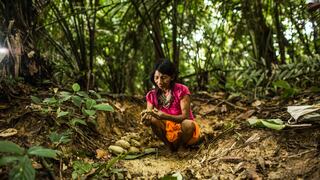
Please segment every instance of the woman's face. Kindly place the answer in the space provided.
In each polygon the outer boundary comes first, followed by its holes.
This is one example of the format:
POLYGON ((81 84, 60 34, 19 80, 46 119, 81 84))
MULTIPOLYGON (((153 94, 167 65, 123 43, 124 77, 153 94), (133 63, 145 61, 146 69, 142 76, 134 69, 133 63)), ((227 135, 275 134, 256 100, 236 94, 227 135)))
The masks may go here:
POLYGON ((168 76, 170 75, 163 74, 157 70, 156 69, 154 76, 154 81, 158 87, 162 90, 166 90, 170 89, 170 82, 172 81, 172 77, 168 76))

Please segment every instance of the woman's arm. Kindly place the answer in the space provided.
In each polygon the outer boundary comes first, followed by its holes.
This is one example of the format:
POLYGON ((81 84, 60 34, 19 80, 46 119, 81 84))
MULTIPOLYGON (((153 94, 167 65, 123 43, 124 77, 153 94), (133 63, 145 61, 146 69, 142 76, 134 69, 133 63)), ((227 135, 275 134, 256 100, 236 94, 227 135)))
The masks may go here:
POLYGON ((151 111, 153 108, 154 107, 152 103, 151 105, 151 103, 147 101, 147 110, 151 111))
POLYGON ((173 121, 179 123, 180 123, 184 120, 189 118, 190 106, 190 97, 189 95, 185 95, 180 101, 180 103, 182 114, 178 115, 172 115, 165 113, 161 111, 153 110, 154 115, 157 119, 164 120, 168 120, 173 121))
POLYGON ((141 112, 141 120, 143 123, 152 119, 153 118, 150 112, 152 112, 153 107, 154 107, 151 103, 147 101, 147 109, 141 112))

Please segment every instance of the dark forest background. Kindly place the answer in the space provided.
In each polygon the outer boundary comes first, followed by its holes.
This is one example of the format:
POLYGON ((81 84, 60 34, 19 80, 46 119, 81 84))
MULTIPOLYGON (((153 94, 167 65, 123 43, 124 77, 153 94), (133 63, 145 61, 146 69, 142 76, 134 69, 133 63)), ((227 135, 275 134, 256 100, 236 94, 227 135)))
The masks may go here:
POLYGON ((302 91, 308 90, 317 92, 319 88, 320 75, 319 71, 320 51, 319 26, 319 11, 313 8, 305 1, 289 0, 285 1, 275 0, 234 0, 226 1, 194 0, 190 1, 168 0, 116 0, 112 1, 106 0, 0 0, 0 70, 1 76, 0 80, 2 84, 20 81, 38 86, 50 85, 63 88, 75 82, 79 83, 86 90, 92 89, 110 93, 143 94, 152 87, 148 78, 155 62, 161 58, 169 58, 174 62, 180 73, 180 81, 188 85, 194 91, 215 91, 242 92, 254 97, 280 94, 289 98, 302 91))

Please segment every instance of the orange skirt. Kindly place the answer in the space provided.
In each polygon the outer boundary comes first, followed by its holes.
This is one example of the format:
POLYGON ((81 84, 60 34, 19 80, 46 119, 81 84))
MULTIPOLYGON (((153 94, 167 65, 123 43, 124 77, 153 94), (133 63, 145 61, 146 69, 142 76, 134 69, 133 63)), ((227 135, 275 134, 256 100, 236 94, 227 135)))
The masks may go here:
MULTIPOLYGON (((177 140, 181 131, 181 125, 180 123, 176 123, 171 121, 165 121, 166 129, 166 137, 169 142, 173 142, 177 140)), ((187 144, 189 145, 193 144, 197 142, 200 136, 200 129, 198 125, 194 120, 193 122, 195 126, 195 129, 192 137, 188 142, 187 144)))

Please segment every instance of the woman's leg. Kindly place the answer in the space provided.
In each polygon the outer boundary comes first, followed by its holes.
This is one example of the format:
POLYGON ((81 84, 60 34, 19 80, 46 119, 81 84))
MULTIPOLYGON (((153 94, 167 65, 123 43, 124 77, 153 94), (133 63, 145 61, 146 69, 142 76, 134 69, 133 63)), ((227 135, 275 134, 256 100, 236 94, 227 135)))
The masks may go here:
POLYGON ((162 121, 155 118, 150 119, 151 127, 153 131, 160 140, 164 142, 164 143, 170 147, 171 150, 172 143, 169 142, 166 137, 166 128, 165 121, 162 121))
POLYGON ((193 121, 191 120, 183 120, 181 124, 181 132, 178 139, 173 143, 174 146, 176 150, 182 145, 187 145, 187 144, 192 137, 195 130, 195 126, 193 121))

